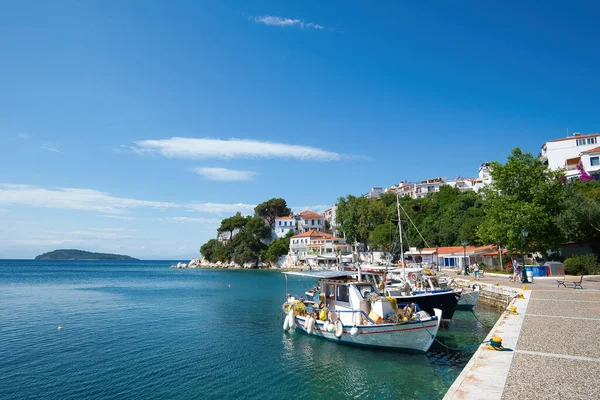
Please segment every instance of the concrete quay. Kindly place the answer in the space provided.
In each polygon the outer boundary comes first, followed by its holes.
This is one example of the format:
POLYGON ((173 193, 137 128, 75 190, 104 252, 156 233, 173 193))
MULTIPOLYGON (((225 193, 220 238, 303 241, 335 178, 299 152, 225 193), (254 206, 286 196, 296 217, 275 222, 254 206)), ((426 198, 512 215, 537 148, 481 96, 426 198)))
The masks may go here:
POLYGON ((583 289, 557 287, 557 277, 535 277, 532 284, 512 283, 507 276, 495 276, 487 274, 478 281, 486 288, 495 287, 497 291, 523 293, 524 299, 514 298, 507 309, 514 305, 519 314, 503 313, 485 340, 495 336, 501 337, 505 348, 513 351, 500 351, 490 350, 487 344, 481 345, 445 395, 444 399, 545 399, 549 398, 572 399, 600 399, 600 349, 598 336, 600 332, 600 276, 583 277, 583 289))

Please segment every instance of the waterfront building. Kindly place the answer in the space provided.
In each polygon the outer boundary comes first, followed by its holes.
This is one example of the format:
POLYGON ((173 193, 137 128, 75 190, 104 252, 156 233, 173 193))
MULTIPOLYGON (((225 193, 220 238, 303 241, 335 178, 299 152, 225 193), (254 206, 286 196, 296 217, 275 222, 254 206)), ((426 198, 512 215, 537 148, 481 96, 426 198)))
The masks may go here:
POLYGON ((296 215, 297 227, 298 232, 303 233, 307 232, 310 230, 314 230, 318 232, 325 232, 325 219, 324 215, 314 212, 310 210, 306 210, 296 215))
POLYGON ((549 169, 554 170, 564 169, 566 178, 570 180, 579 177, 579 172, 576 166, 581 162, 585 170, 592 176, 597 178, 600 173, 600 150, 600 133, 590 134, 586 134, 574 133, 574 135, 549 141, 542 145, 539 157, 543 162, 547 163, 549 169))
POLYGON ((342 255, 350 254, 352 250, 350 246, 343 237, 336 237, 327 233, 318 231, 314 229, 311 229, 306 232, 300 233, 292 237, 290 241, 290 251, 296 256, 298 260, 303 261, 312 258, 319 258, 320 256, 324 258, 335 258, 342 255))
POLYGON ((275 219, 275 224, 273 228, 273 232, 276 237, 280 238, 284 237, 291 231, 295 233, 297 232, 296 227, 296 219, 293 217, 279 217, 275 219))
MULTIPOLYGON (((461 271, 465 265, 470 265, 476 262, 482 262, 489 266, 496 266, 500 265, 500 258, 498 252, 498 247, 494 245, 487 245, 485 246, 448 246, 418 249, 412 246, 409 251, 405 252, 405 255, 410 256, 415 260, 421 259, 421 264, 433 264, 440 265, 445 268, 453 268, 461 271)), ((503 264, 507 261, 503 259, 503 264)))

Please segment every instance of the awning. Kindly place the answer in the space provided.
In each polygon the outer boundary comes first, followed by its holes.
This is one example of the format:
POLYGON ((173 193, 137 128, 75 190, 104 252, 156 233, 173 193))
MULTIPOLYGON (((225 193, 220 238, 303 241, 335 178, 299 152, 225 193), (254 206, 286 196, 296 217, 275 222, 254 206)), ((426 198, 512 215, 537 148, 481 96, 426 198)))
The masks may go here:
POLYGON ((355 271, 284 271, 281 273, 288 275, 307 277, 318 278, 316 279, 323 278, 330 278, 345 277, 355 275, 358 273, 355 271))

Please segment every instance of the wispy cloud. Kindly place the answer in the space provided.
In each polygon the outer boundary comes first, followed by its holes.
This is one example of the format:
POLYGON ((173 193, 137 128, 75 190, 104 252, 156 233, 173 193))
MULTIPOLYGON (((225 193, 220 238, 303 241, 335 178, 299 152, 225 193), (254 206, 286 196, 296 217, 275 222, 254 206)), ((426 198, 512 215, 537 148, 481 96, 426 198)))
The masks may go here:
POLYGON ((46 143, 42 145, 41 148, 46 151, 59 153, 60 151, 54 144, 50 143, 46 143))
POLYGON ((250 204, 238 203, 234 204, 212 203, 197 203, 195 204, 188 204, 186 208, 201 212, 216 214, 232 214, 238 212, 238 211, 245 215, 252 214, 256 205, 250 204))
POLYGON ((287 144, 240 139, 223 140, 219 139, 174 137, 169 139, 153 140, 146 140, 135 142, 135 146, 130 149, 139 154, 148 154, 159 155, 169 158, 186 158, 190 159, 213 158, 227 159, 240 158, 291 158, 302 160, 336 161, 346 157, 341 154, 309 146, 287 144))
POLYGON ((18 135, 17 133, 17 137, 24 140, 29 140, 30 138, 31 137, 27 134, 23 133, 19 133, 18 135))
POLYGON ((0 184, 0 203, 5 205, 14 204, 59 209, 68 209, 93 211, 110 214, 123 214, 128 209, 139 207, 147 207, 162 208, 177 207, 175 203, 140 200, 110 196, 109 194, 89 189, 63 188, 46 189, 34 186, 28 185, 0 184))
POLYGON ((213 214, 222 214, 240 212, 247 214, 252 212, 256 205, 240 203, 229 204, 223 203, 179 203, 143 200, 112 196, 110 194, 90 189, 66 188, 54 188, 48 189, 30 185, 16 184, 0 184, 0 205, 22 205, 47 208, 78 210, 99 212, 111 218, 127 220, 131 217, 125 215, 132 209, 143 207, 159 209, 182 209, 213 214))
POLYGON ((258 16, 250 17, 250 19, 257 23, 260 23, 265 25, 283 27, 298 27, 304 29, 313 29, 322 30, 325 28, 318 24, 307 22, 297 19, 293 19, 284 17, 272 16, 267 15, 265 16, 258 16))
POLYGON ((118 241, 132 238, 130 231, 119 228, 114 229, 97 229, 66 231, 50 231, 46 230, 42 232, 29 232, 28 238, 8 238, 2 239, 2 243, 13 245, 55 245, 78 244, 84 244, 93 242, 98 240, 107 241, 118 241))
POLYGON ((202 167, 200 168, 194 168, 193 171, 209 180, 218 181, 239 181, 252 180, 256 173, 252 171, 242 170, 234 170, 225 168, 211 167, 202 167))
POLYGON ((101 214, 98 216, 105 218, 113 219, 117 220, 126 221, 131 221, 136 220, 136 217, 130 216, 121 215, 105 214, 101 214))
POLYGON ((199 218, 191 217, 168 217, 166 218, 158 218, 158 220, 163 221, 171 222, 181 224, 189 223, 212 224, 217 224, 221 221, 216 218, 207 218, 197 217, 199 218))

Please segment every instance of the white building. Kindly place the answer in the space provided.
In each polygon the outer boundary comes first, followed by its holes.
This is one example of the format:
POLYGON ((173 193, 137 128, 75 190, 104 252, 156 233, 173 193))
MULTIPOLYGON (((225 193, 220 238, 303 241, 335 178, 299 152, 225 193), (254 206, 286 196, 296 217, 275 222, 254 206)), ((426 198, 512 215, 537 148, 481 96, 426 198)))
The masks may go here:
POLYGON ((590 175, 596 180, 600 180, 600 146, 587 151, 581 152, 580 160, 585 171, 590 175))
POLYGON ((441 186, 446 184, 446 179, 441 177, 439 178, 434 178, 426 180, 420 182, 415 185, 415 189, 414 198, 420 198, 439 191, 441 186))
POLYGON ((415 190, 416 184, 405 180, 397 184, 390 187, 385 190, 386 192, 390 191, 396 193, 401 197, 407 196, 413 198, 415 197, 415 190))
POLYGON ((375 198, 378 198, 383 191, 382 187, 372 187, 370 192, 364 196, 372 199, 375 198))
POLYGON ((307 232, 310 230, 314 230, 318 232, 325 232, 325 219, 324 215, 316 213, 310 210, 306 210, 296 215, 296 220, 298 224, 297 228, 298 232, 303 233, 307 232))
POLYGON ((291 231, 296 233, 296 219, 293 217, 279 217, 275 219, 275 224, 273 228, 274 233, 276 237, 280 238, 284 237, 291 231))
POLYGON ((324 211, 323 215, 324 215, 325 219, 329 224, 331 228, 332 232, 336 232, 337 228, 336 215, 337 207, 338 206, 334 205, 332 207, 324 211))
POLYGON ((589 164, 583 168, 592 176, 592 172, 597 174, 598 170, 596 165, 592 165, 592 157, 595 157, 595 153, 588 153, 596 149, 600 144, 600 133, 583 135, 576 132, 573 136, 552 140, 545 143, 541 149, 540 159, 547 163, 549 169, 554 170, 565 169, 565 174, 568 179, 572 179, 578 176, 579 172, 576 166, 581 161, 587 160, 589 155, 589 164), (588 170, 588 167, 594 167, 592 171, 588 170))
POLYGON ((349 254, 352 250, 350 245, 346 243, 345 239, 340 237, 334 237, 333 235, 323 232, 319 232, 313 229, 311 229, 306 232, 301 233, 292 237, 290 241, 290 251, 301 261, 306 260, 307 258, 329 257, 334 258, 338 256, 349 254))

